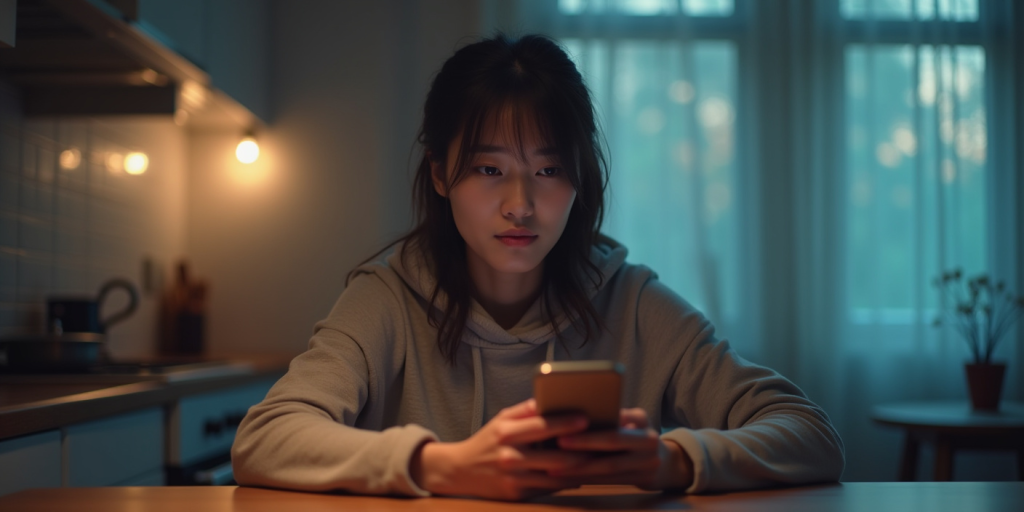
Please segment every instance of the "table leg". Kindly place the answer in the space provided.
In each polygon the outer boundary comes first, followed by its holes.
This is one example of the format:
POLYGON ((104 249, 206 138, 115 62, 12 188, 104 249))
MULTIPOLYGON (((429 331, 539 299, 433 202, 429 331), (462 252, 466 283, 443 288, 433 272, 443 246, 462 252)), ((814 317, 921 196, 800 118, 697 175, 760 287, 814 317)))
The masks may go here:
POLYGON ((950 440, 945 437, 940 435, 936 440, 936 452, 934 481, 951 481, 953 470, 953 448, 950 440))
POLYGON ((903 450, 900 464, 899 481, 912 481, 916 480, 916 474, 918 455, 918 441, 912 432, 908 431, 905 437, 903 450))

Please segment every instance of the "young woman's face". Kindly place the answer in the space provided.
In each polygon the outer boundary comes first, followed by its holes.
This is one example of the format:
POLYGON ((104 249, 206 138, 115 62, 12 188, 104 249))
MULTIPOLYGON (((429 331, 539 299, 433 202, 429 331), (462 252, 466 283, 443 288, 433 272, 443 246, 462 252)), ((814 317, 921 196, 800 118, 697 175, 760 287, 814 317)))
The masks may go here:
MULTIPOLYGON (((535 124, 527 123, 522 129, 523 156, 519 152, 511 122, 487 123, 479 138, 479 145, 469 157, 467 174, 448 193, 456 225, 468 248, 468 259, 478 259, 498 273, 524 273, 537 269, 564 231, 576 193, 558 159, 556 148, 545 147, 535 124)), ((439 194, 445 195, 445 179, 454 174, 454 163, 460 151, 461 137, 456 137, 450 146, 443 175, 437 165, 434 171, 434 187, 439 194)))

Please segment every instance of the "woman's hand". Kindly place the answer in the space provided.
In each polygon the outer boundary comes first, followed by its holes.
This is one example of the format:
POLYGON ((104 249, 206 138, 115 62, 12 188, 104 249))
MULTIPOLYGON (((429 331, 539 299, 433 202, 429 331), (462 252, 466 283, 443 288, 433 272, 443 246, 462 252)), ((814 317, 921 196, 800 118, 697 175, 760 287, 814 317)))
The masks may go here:
POLYGON ((693 463, 682 447, 672 441, 662 440, 656 431, 648 427, 647 414, 641 409, 622 409, 620 416, 620 430, 589 432, 559 437, 559 446, 565 451, 598 452, 607 452, 606 455, 595 457, 584 465, 571 468, 549 471, 552 476, 572 478, 578 484, 628 484, 651 490, 678 489, 689 487, 693 479, 693 463))
POLYGON ((546 418, 538 415, 535 402, 531 399, 503 410, 471 437, 464 441, 452 443, 431 442, 424 444, 412 458, 410 469, 413 479, 424 489, 434 494, 472 496, 496 499, 517 500, 548 493, 575 486, 572 479, 551 476, 553 472, 569 471, 591 460, 590 454, 560 450, 530 450, 529 445, 539 441, 582 432, 587 428, 587 419, 580 415, 546 418))

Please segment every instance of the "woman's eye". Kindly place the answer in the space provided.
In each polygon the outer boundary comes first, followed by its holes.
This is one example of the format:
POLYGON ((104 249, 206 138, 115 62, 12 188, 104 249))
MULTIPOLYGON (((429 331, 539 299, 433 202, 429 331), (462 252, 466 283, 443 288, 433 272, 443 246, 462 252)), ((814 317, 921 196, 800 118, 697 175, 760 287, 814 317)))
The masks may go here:
POLYGON ((540 170, 538 174, 549 177, 556 176, 560 170, 559 168, 555 167, 548 167, 540 170))
POLYGON ((478 172, 485 175, 490 176, 495 176, 500 174, 500 170, 496 167, 490 166, 482 166, 477 168, 478 172))

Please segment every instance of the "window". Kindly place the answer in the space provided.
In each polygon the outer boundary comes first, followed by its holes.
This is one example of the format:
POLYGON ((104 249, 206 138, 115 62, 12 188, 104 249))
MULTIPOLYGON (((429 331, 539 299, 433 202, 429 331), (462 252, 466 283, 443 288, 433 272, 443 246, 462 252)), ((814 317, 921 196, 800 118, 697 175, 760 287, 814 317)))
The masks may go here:
POLYGON ((611 156, 611 195, 604 231, 629 247, 631 260, 644 263, 657 271, 660 280, 706 313, 724 332, 733 332, 740 320, 739 197, 735 142, 737 110, 737 29, 728 34, 718 28, 702 26, 708 20, 734 20, 732 0, 607 0, 603 1, 559 0, 557 13, 562 19, 561 40, 578 65, 594 95, 611 156), (613 23, 603 23, 599 37, 588 37, 587 17, 599 18, 611 12, 618 13, 613 23), (680 38, 675 24, 686 21, 698 34, 703 30, 718 30, 713 36, 680 38), (655 16, 668 23, 648 24, 655 16))
POLYGON ((973 274, 987 268, 986 169, 985 49, 978 44, 922 44, 923 34, 944 34, 953 39, 971 42, 970 26, 979 18, 977 0, 842 0, 841 9, 850 39, 844 44, 844 74, 846 181, 846 300, 852 323, 910 324, 922 320, 911 311, 936 308, 938 295, 929 284, 937 274, 957 266, 973 274), (936 9, 940 20, 957 20, 956 26, 934 29, 936 9), (873 17, 890 19, 885 26, 864 25, 863 19, 873 17), (884 43, 875 43, 864 34, 884 31, 884 43))
MULTIPOLYGON (((576 60, 594 94, 612 158, 612 196, 605 231, 629 246, 632 260, 650 265, 667 285, 700 308, 729 336, 743 338, 739 331, 754 318, 768 319, 773 293, 835 296, 835 314, 850 324, 920 325, 929 322, 938 297, 930 283, 934 275, 957 266, 971 273, 985 270, 989 264, 991 172, 987 131, 991 57, 981 30, 990 3, 976 0, 817 0, 774 8, 756 0, 548 0, 542 29, 559 37, 576 60), (838 196, 768 196, 773 186, 799 188, 806 172, 789 173, 788 165, 819 149, 806 146, 826 139, 838 141, 809 172, 836 174, 838 196), (815 290, 769 275, 807 250, 822 258, 815 290), (835 240, 821 240, 821 230, 801 233, 786 201, 811 201, 807 216, 832 212, 820 202, 834 199, 836 217, 809 221, 837 233, 835 240), (834 242, 838 252, 815 247, 834 242), (778 122, 781 130, 808 130, 770 134, 778 122), (819 116, 801 120, 801 110, 819 116), (793 105, 775 105, 783 97, 793 105)), ((794 279, 810 269, 796 267, 794 279)), ((744 334, 758 336, 756 325, 744 334)))

